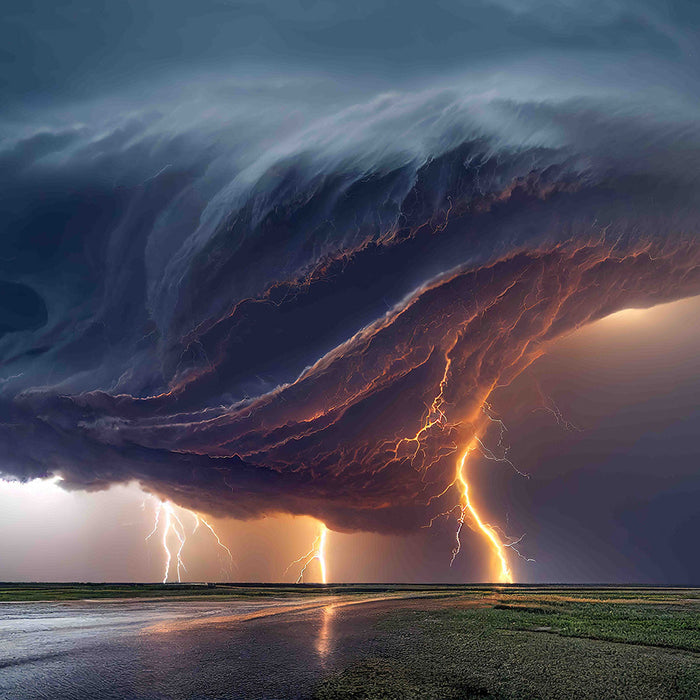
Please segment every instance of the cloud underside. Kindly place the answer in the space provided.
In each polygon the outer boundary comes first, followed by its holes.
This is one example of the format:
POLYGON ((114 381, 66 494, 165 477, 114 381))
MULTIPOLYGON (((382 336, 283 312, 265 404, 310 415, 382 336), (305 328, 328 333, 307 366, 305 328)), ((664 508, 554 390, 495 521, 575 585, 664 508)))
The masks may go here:
POLYGON ((623 112, 608 117, 600 103, 520 104, 492 101, 493 130, 462 118, 470 109, 450 93, 385 96, 336 114, 274 146, 255 144, 253 156, 222 131, 205 136, 195 129, 168 137, 161 121, 124 122, 106 136, 81 127, 29 136, 0 153, 0 176, 10 217, 0 268, 0 358, 0 473, 21 478, 60 475, 67 488, 98 489, 134 479, 155 493, 198 511, 244 519, 280 512, 312 515, 336 530, 406 531, 423 525, 458 501, 452 484, 460 451, 489 426, 484 406, 495 389, 512 381, 564 334, 622 308, 652 305, 700 293, 697 193, 700 148, 693 130, 623 112))
MULTIPOLYGON (((24 475, 59 473, 69 487, 90 489, 135 479, 154 492, 192 509, 244 519, 279 512, 312 515, 338 530, 400 531, 417 527, 454 504, 457 493, 450 489, 458 456, 474 435, 481 435, 488 418, 482 409, 495 388, 511 381, 545 351, 554 339, 618 309, 654 304, 700 293, 700 250, 690 239, 681 238, 613 243, 604 237, 515 253, 478 267, 463 266, 434 280, 306 369, 297 379, 260 396, 221 406, 213 402, 237 363, 231 355, 245 321, 240 307, 202 334, 197 343, 209 345, 208 361, 189 371, 163 394, 140 398, 97 391, 68 395, 34 389, 15 398, 14 412, 24 418, 1 432, 8 454, 19 455, 14 469, 24 475)), ((288 305, 291 312, 304 305, 315 286, 329 283, 318 270, 278 302, 266 297, 256 302, 273 315, 288 305)), ((277 352, 285 352, 282 334, 277 352)))

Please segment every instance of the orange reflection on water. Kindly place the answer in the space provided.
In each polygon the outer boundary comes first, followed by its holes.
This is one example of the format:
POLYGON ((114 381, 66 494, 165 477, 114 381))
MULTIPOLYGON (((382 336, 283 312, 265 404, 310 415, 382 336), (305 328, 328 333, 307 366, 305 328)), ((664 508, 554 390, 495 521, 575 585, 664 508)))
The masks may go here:
POLYGON ((322 611, 322 622, 315 648, 322 661, 326 659, 331 649, 332 636, 333 632, 332 625, 336 612, 336 605, 326 605, 322 611))

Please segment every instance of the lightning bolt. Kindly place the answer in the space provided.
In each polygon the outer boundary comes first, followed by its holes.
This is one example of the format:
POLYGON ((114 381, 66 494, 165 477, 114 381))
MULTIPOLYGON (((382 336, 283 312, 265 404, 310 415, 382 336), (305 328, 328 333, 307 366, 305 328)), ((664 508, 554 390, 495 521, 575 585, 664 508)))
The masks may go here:
MULTIPOLYGON (((178 584, 182 581, 182 571, 188 572, 181 555, 187 541, 187 535, 185 527, 173 504, 168 501, 159 500, 156 505, 153 530, 146 536, 145 541, 150 540, 160 529, 161 533, 161 543, 164 554, 163 583, 167 583, 170 573, 173 560, 173 551, 176 564, 176 575, 178 584), (176 544, 171 550, 171 543, 174 537, 176 544)), ((187 509, 180 509, 193 517, 195 524, 191 534, 195 533, 202 523, 209 530, 216 540, 217 544, 229 557, 231 564, 235 564, 231 551, 222 541, 210 523, 200 515, 187 509)))
POLYGON ((205 525, 204 526, 209 530, 216 540, 218 546, 225 551, 231 562, 231 563, 235 564, 232 553, 228 547, 222 543, 220 538, 210 523, 205 518, 193 512, 192 513, 196 521, 196 525, 192 533, 196 532, 199 527, 200 523, 205 525))
MULTIPOLYGON (((501 419, 497 417, 491 405, 485 399, 480 410, 490 423, 497 425, 499 432, 498 448, 502 450, 502 456, 498 456, 486 446, 478 435, 474 436, 457 462, 455 477, 443 492, 429 499, 428 503, 442 496, 453 487, 458 487, 460 494, 459 503, 447 511, 432 518, 426 527, 430 527, 437 518, 447 516, 459 510, 458 528, 455 535, 456 543, 452 551, 450 565, 451 567, 461 550, 461 535, 463 526, 468 520, 468 525, 485 536, 490 548, 499 562, 499 582, 513 583, 513 579, 506 553, 506 547, 510 547, 520 556, 520 552, 513 546, 520 541, 504 542, 494 528, 482 520, 469 497, 469 486, 465 473, 465 466, 469 452, 478 448, 486 459, 507 464, 517 473, 526 478, 530 477, 518 469, 508 457, 508 448, 504 443, 504 438, 507 428, 501 419)), ((411 460, 412 464, 422 449, 422 438, 436 426, 443 430, 450 425, 444 410, 443 392, 448 380, 451 362, 449 355, 438 393, 429 409, 424 424, 413 438, 404 438, 397 444, 396 455, 402 442, 412 442, 416 444, 415 451, 411 460)), ((422 467, 429 470, 434 461, 422 467)))
POLYGON ((328 531, 324 523, 320 523, 320 528, 319 533, 314 540, 311 548, 308 552, 292 562, 290 564, 285 571, 285 575, 294 566, 301 563, 302 567, 295 583, 301 583, 307 568, 314 560, 318 560, 321 576, 321 580, 323 584, 327 584, 327 573, 325 557, 325 549, 328 531))
POLYGON ((494 528, 483 521, 469 498, 469 486, 465 474, 465 466, 469 453, 476 448, 480 441, 475 437, 468 446, 458 461, 455 479, 453 483, 459 487, 461 492, 460 503, 460 515, 456 538, 456 545, 452 552, 451 566, 461 549, 461 531, 467 517, 469 517, 471 522, 485 537, 492 551, 495 555, 499 563, 499 582, 512 583, 513 577, 509 566, 505 549, 507 545, 503 542, 494 528))

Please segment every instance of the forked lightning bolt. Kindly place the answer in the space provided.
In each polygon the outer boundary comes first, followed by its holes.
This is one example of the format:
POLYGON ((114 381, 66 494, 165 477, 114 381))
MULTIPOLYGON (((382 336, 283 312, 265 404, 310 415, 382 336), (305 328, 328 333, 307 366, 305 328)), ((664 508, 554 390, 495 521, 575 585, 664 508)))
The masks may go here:
MULTIPOLYGON (((150 540, 160 529, 161 533, 161 542, 164 555, 163 583, 167 583, 170 573, 173 557, 173 552, 168 541, 174 538, 177 542, 175 552, 177 583, 182 581, 182 572, 187 570, 182 558, 182 553, 187 540, 187 535, 185 527, 172 502, 159 500, 156 507, 153 530, 145 537, 146 541, 150 540)), ((192 516, 196 522, 191 534, 194 534, 202 523, 210 531, 216 540, 217 544, 227 555, 231 564, 235 564, 231 551, 221 540, 210 523, 200 515, 187 509, 180 509, 192 516)))
POLYGON ((325 550, 327 535, 327 529, 324 523, 320 523, 320 530, 314 541, 310 550, 289 565, 285 571, 285 575, 291 568, 297 564, 302 564, 302 567, 295 583, 301 583, 307 568, 314 560, 318 561, 321 575, 321 580, 323 584, 327 584, 327 576, 325 556, 325 550))

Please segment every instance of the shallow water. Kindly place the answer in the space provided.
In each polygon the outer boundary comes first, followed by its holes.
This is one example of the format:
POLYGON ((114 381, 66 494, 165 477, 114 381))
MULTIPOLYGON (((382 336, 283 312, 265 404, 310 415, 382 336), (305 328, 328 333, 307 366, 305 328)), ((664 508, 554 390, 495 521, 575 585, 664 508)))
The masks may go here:
POLYGON ((321 675, 345 663, 372 644, 372 629, 378 615, 399 601, 358 604, 343 597, 327 597, 298 600, 268 598, 258 601, 88 601, 53 603, 0 603, 0 695, 3 699, 46 698, 56 699, 109 698, 156 699, 165 698, 298 698, 308 696, 321 675))

